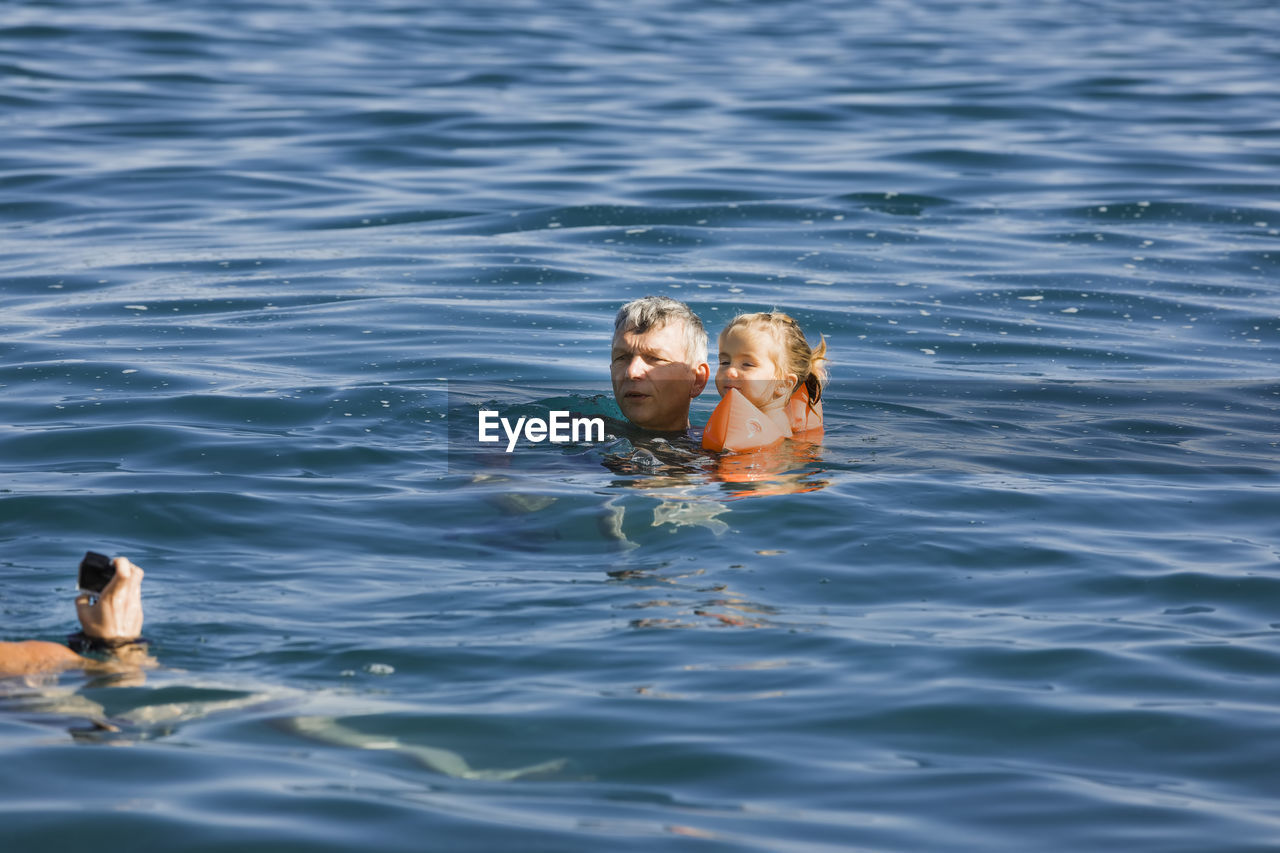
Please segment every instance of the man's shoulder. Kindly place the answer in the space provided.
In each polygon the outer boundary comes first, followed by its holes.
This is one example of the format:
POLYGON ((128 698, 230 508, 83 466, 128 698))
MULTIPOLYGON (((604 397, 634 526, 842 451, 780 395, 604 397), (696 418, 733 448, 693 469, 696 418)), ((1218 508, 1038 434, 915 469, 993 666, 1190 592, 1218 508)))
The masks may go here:
POLYGON ((47 641, 35 640, 14 642, 0 642, 0 676, 22 675, 53 670, 77 665, 84 660, 65 646, 47 641))

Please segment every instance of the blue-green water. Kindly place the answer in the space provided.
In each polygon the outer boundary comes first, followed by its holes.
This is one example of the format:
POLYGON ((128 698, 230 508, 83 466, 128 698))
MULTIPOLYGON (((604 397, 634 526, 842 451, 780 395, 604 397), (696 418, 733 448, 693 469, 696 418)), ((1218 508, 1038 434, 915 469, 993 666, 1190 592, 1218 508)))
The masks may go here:
POLYGON ((0 722, 2 848, 126 850, 1273 850, 1279 842, 1276 670, 1280 662, 1280 121, 1280 8, 1269 2, 708 2, 419 4, 374 0, 184 3, 15 0, 0 8, 0 639, 59 638, 73 629, 73 568, 86 547, 129 555, 146 568, 147 633, 160 666, 142 682, 9 683, 0 722), (673 472, 611 462, 607 447, 480 454, 454 446, 445 423, 487 401, 503 406, 600 405, 613 312, 622 301, 655 291, 688 300, 716 331, 734 311, 783 307, 832 347, 826 439, 744 482, 710 459, 673 472), (85 734, 86 717, 106 715, 122 731, 85 734))

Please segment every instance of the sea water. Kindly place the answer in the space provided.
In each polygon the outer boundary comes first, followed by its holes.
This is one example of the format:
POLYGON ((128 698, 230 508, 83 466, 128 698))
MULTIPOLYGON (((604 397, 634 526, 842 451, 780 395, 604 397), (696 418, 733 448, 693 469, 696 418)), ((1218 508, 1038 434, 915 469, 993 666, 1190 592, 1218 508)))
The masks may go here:
MULTIPOLYGON (((545 2, 14 0, 0 8, 0 592, 3 639, 60 639, 74 628, 74 566, 86 548, 129 556, 145 568, 146 632, 157 667, 140 676, 6 682, 0 702, 4 850, 975 850, 1271 851, 1279 842, 1276 668, 1280 665, 1280 201, 1280 8, 1269 2, 1074 2, 549 0, 545 2), (661 447, 613 426, 605 442, 490 450, 467 443, 478 412, 611 414, 607 347, 618 305, 651 292, 687 300, 715 333, 736 311, 786 309, 832 354, 825 439, 743 459, 661 447)), ((716 403, 714 389, 694 402, 695 426, 716 403)))

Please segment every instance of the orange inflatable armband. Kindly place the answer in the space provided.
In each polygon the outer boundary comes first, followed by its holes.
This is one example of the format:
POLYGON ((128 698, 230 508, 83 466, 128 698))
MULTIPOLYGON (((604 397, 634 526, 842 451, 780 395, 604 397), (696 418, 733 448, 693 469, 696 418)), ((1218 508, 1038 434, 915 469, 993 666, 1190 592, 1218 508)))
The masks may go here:
POLYGON ((808 400, 807 390, 802 386, 791 395, 786 407, 789 424, 793 433, 798 433, 823 429, 823 414, 821 401, 811 405, 808 400))
POLYGON ((703 433, 702 445, 704 449, 718 452, 723 450, 740 451, 765 447, 789 437, 790 432, 784 432, 769 418, 736 389, 730 388, 714 410, 703 433))
POLYGON ((808 400, 806 389, 802 387, 794 391, 785 408, 790 430, 786 433, 736 389, 729 389, 713 412, 703 433, 702 447, 712 451, 743 451, 767 447, 793 434, 822 432, 823 416, 821 401, 811 405, 808 400))

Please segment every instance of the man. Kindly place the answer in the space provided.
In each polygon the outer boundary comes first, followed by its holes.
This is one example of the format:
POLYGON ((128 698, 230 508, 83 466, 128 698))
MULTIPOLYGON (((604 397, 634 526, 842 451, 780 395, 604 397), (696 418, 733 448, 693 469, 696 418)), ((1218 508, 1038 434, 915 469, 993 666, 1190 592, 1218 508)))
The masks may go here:
POLYGON ((700 319, 686 304, 664 296, 649 296, 625 304, 617 313, 611 352, 611 377, 614 396, 624 416, 637 427, 656 432, 682 432, 689 429, 689 405, 705 388, 710 374, 707 359, 707 335, 700 319))
MULTIPOLYGON (((115 575, 94 602, 88 593, 80 593, 75 602, 85 646, 118 655, 120 650, 131 647, 140 636, 143 620, 140 587, 144 571, 123 557, 114 559, 115 575)), ((81 656, 66 646, 46 641, 30 640, 21 642, 0 643, 0 677, 18 676, 76 668, 98 668, 104 666, 103 662, 81 656)))

